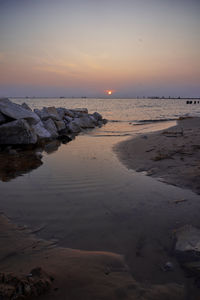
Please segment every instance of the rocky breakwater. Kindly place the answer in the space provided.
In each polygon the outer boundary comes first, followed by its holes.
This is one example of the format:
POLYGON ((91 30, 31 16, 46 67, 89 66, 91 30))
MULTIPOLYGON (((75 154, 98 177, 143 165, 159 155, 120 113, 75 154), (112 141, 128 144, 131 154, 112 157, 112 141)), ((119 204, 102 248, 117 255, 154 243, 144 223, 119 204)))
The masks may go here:
POLYGON ((88 114, 88 110, 86 108, 78 109, 72 109, 49 107, 45 107, 40 110, 36 108, 33 112, 30 107, 25 103, 21 105, 11 102, 9 99, 5 98, 0 100, 0 181, 8 181, 31 171, 42 165, 42 152, 50 153, 55 151, 62 143, 66 143, 72 140, 77 134, 90 128, 99 127, 107 121, 98 113, 88 114))
POLYGON ((98 112, 89 115, 87 108, 79 109, 72 109, 49 107, 45 107, 40 110, 36 108, 33 112, 30 107, 25 103, 21 105, 11 102, 9 99, 5 98, 0 100, 0 145, 22 145, 37 144, 44 140, 51 140, 55 139, 66 138, 70 136, 70 134, 77 134, 82 131, 89 128, 93 128, 97 126, 100 126, 106 122, 98 112))

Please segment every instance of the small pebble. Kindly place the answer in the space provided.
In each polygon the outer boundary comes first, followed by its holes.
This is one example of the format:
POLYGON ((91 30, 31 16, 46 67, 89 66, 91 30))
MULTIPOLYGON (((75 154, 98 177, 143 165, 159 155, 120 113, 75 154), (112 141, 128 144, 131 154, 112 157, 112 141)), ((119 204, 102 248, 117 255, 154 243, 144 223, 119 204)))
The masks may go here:
POLYGON ((38 159, 41 159, 43 156, 41 152, 36 152, 35 154, 38 159))
POLYGON ((166 262, 166 264, 164 266, 164 270, 167 271, 173 271, 174 269, 174 264, 173 266, 172 262, 166 262))

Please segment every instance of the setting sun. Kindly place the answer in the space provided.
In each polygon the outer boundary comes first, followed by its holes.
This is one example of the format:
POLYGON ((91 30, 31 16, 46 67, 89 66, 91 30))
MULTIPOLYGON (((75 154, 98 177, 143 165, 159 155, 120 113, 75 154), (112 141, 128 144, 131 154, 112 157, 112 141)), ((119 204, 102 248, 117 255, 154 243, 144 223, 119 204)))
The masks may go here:
POLYGON ((107 95, 112 95, 113 91, 114 90, 106 90, 107 95))

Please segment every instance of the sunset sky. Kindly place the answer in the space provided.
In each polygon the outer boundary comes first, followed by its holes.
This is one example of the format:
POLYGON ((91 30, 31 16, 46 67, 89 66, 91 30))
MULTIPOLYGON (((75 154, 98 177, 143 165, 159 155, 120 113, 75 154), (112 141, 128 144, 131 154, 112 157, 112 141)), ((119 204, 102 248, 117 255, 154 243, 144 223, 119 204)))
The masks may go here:
POLYGON ((75 96, 104 97, 106 89, 116 91, 110 96, 124 97, 147 96, 151 95, 166 96, 200 96, 200 0, 195 0, 0 0, 0 96, 75 96))

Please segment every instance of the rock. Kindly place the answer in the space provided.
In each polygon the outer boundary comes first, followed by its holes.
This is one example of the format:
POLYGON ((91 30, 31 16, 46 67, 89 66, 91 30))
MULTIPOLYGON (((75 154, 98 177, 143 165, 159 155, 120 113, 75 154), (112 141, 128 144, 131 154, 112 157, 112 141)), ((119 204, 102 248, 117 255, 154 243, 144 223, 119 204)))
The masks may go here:
POLYGON ((74 118, 78 118, 83 117, 88 115, 88 114, 80 112, 75 112, 74 110, 74 118))
POLYGON ((0 125, 6 122, 6 118, 0 111, 0 125))
POLYGON ((97 121, 102 121, 102 117, 101 114, 97 113, 99 112, 95 112, 94 111, 93 116, 97 121))
POLYGON ((49 120, 43 121, 44 126, 49 133, 50 133, 52 139, 53 138, 57 138, 58 136, 58 134, 56 126, 54 123, 55 122, 51 119, 47 119, 49 120))
POLYGON ((67 116, 73 118, 75 117, 75 112, 71 111, 73 110, 65 109, 65 116, 67 116))
POLYGON ((177 240, 176 243, 175 250, 179 252, 185 252, 192 251, 198 253, 200 256, 200 230, 190 225, 186 225, 177 230, 176 229, 175 235, 177 240))
POLYGON ((173 271, 174 270, 174 266, 172 262, 168 261, 170 262, 166 262, 163 269, 165 270, 163 271, 173 271))
POLYGON ((72 121, 73 119, 73 118, 65 115, 63 119, 63 120, 65 123, 66 124, 72 121))
POLYGON ((56 108, 57 112, 61 119, 63 119, 65 115, 65 110, 67 109, 63 108, 59 107, 61 108, 56 108))
POLYGON ((81 129, 78 123, 74 120, 72 121, 66 125, 66 129, 71 133, 78 133, 82 130, 81 129))
POLYGON ((42 152, 37 151, 36 153, 35 151, 35 155, 37 159, 41 159, 43 157, 42 152))
POLYGON ((4 99, 0 99, 0 112, 4 114, 6 116, 12 119, 16 120, 25 119, 30 124, 35 124, 39 122, 40 120, 38 116, 38 115, 31 111, 22 107, 22 106, 11 102, 9 99, 5 98, 4 99))
POLYGON ((68 136, 70 135, 63 134, 64 135, 59 135, 58 139, 64 144, 69 143, 71 140, 72 142, 72 138, 68 136))
POLYGON ((26 299, 35 299, 44 294, 49 290, 52 283, 51 276, 50 276, 40 268, 36 268, 31 271, 32 272, 32 276, 31 277, 24 274, 23 275, 19 275, 12 273, 0 273, 0 299, 6 300, 13 299, 19 300, 26 299))
POLYGON ((38 109, 34 109, 34 113, 37 114, 40 119, 43 120, 43 111, 38 109))
POLYGON ((96 125, 94 126, 98 126, 98 121, 91 113, 89 116, 90 120, 92 120, 92 122, 96 125))
POLYGON ((42 110, 36 109, 34 109, 34 112, 39 116, 41 120, 46 120, 50 118, 57 121, 61 120, 61 119, 55 107, 43 107, 43 109, 42 110))
POLYGON ((58 121, 61 120, 61 119, 55 107, 45 107, 44 110, 47 114, 48 116, 49 114, 49 118, 53 119, 58 121))
POLYGON ((54 121, 54 122, 56 126, 58 131, 60 131, 66 128, 65 123, 64 121, 54 121))
POLYGON ((175 253, 182 267, 192 275, 196 276, 194 275, 200 276, 200 230, 190 225, 186 225, 176 230, 175 234, 176 240, 175 249, 175 253))
POLYGON ((54 140, 44 146, 44 151, 49 154, 54 152, 58 150, 58 149, 61 144, 62 143, 58 140, 54 140))
POLYGON ((21 106, 25 109, 32 111, 32 109, 24 102, 21 106))
POLYGON ((37 141, 37 137, 35 133, 31 128, 26 120, 20 119, 18 120, 6 123, 2 125, 0 125, 0 144, 10 145, 19 144, 35 144, 37 141))
POLYGON ((41 121, 31 127, 33 128, 33 129, 35 133, 39 139, 47 139, 51 138, 51 134, 50 133, 44 126, 43 122, 41 121))
POLYGON ((88 109, 86 108, 76 108, 71 110, 74 112, 78 112, 88 114, 88 109))
POLYGON ((94 128, 95 126, 94 121, 88 116, 84 116, 86 117, 76 118, 75 117, 74 122, 78 123, 76 124, 78 125, 82 128, 94 128))

